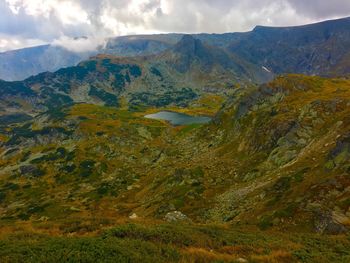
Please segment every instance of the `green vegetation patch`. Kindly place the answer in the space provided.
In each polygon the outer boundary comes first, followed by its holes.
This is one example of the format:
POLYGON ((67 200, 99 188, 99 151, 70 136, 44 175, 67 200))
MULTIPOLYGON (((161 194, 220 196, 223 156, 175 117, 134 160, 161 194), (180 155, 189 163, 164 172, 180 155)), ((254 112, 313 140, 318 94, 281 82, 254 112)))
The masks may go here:
POLYGON ((105 106, 111 106, 118 107, 119 105, 117 96, 116 96, 101 89, 95 88, 97 87, 92 86, 90 89, 89 94, 89 96, 93 96, 98 98, 102 100, 105 104, 105 106))
POLYGON ((19 123, 31 120, 32 118, 32 117, 26 114, 23 114, 19 113, 17 114, 12 114, 8 115, 0 116, 0 126, 4 126, 12 124, 19 123))
POLYGON ((158 107, 163 107, 168 105, 173 104, 180 106, 187 106, 187 104, 197 98, 199 96, 190 88, 182 88, 181 90, 175 91, 168 91, 164 93, 160 94, 156 94, 147 92, 133 93, 130 102, 131 104, 142 105, 146 105, 158 107))
POLYGON ((24 125, 23 126, 14 128, 10 133, 11 137, 6 143, 7 146, 16 145, 20 143, 22 139, 33 138, 37 136, 49 136, 55 134, 60 134, 64 136, 68 136, 72 135, 73 131, 60 127, 44 127, 43 129, 37 130, 32 130, 30 127, 30 123, 24 125))
MULTIPOLYGON (((26 233, 13 235, 0 239, 0 261, 5 262, 153 262, 234 262, 239 258, 243 258, 249 262, 348 262, 350 258, 350 239, 344 236, 334 237, 297 233, 293 235, 246 228, 222 227, 210 225, 172 224, 147 225, 131 224, 124 224, 105 231, 102 235, 90 237, 50 237, 43 235, 26 233)), ((78 223, 74 226, 64 225, 64 229, 69 229, 79 231, 83 228, 94 232, 96 228, 78 223)))
POLYGON ((95 164, 96 162, 93 160, 85 160, 81 162, 79 166, 79 175, 82 177, 87 177, 91 176, 94 172, 95 164))

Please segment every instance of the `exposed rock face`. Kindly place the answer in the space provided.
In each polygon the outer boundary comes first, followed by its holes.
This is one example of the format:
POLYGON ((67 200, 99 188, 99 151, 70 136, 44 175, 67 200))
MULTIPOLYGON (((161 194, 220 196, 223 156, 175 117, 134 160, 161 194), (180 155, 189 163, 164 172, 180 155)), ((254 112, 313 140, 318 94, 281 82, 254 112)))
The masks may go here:
POLYGON ((172 211, 174 212, 170 212, 165 215, 164 219, 169 222, 174 222, 185 221, 189 221, 189 218, 185 215, 182 213, 178 211, 172 211))
POLYGON ((21 175, 26 176, 30 176, 39 177, 44 175, 44 172, 37 167, 38 166, 32 165, 25 165, 27 166, 22 166, 20 167, 20 171, 21 175))
MULTIPOLYGON (((328 169, 333 169, 343 164, 349 163, 350 159, 350 133, 348 133, 338 138, 337 141, 335 148, 331 151, 328 157, 329 161, 325 164, 328 169)), ((350 172, 350 166, 348 169, 349 169, 350 172)))
POLYGON ((137 219, 138 217, 139 216, 135 213, 132 214, 128 217, 133 220, 137 219))
POLYGON ((342 224, 339 221, 340 216, 337 216, 337 214, 326 211, 319 210, 314 212, 314 219, 315 231, 319 233, 332 234, 338 234, 345 233, 347 232, 347 228, 342 224))

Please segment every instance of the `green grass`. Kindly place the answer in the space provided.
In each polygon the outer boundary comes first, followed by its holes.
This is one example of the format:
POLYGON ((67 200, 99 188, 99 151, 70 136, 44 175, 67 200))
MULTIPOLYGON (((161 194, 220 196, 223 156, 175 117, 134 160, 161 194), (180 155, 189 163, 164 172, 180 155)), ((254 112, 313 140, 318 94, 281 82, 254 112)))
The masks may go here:
POLYGON ((14 239, 0 242, 0 258, 2 262, 33 262, 37 263, 42 262, 120 262, 176 262, 179 258, 179 253, 170 246, 164 245, 160 245, 140 240, 125 240, 114 238, 53 238, 34 236, 25 238, 24 242, 22 237, 17 237, 18 240, 14 239))
POLYGON ((194 130, 199 128, 203 126, 203 124, 191 124, 186 126, 182 129, 181 130, 178 135, 181 136, 183 136, 194 130))
POLYGON ((239 257, 244 258, 251 262, 350 262, 350 238, 345 236, 322 236, 311 234, 294 233, 293 235, 277 232, 263 232, 255 229, 236 227, 227 227, 208 225, 167 224, 150 225, 124 224, 108 230, 97 236, 84 237, 52 236, 37 234, 24 233, 7 236, 0 239, 0 262, 7 262, 232 262, 239 257))

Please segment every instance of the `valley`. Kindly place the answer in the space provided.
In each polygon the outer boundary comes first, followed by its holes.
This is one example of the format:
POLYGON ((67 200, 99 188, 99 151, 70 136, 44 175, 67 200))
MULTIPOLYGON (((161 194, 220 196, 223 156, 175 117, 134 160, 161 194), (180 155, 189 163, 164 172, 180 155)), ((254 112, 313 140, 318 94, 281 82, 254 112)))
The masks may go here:
MULTIPOLYGON (((75 236, 94 236, 116 225, 136 227, 140 224, 157 224, 164 221, 173 222, 181 228, 186 226, 211 225, 220 232, 223 227, 246 233, 264 231, 269 235, 275 231, 301 233, 339 234, 340 242, 347 242, 345 234, 350 223, 347 200, 349 196, 349 148, 348 144, 350 84, 348 80, 291 75, 280 77, 268 84, 237 89, 230 99, 221 107, 221 99, 206 95, 184 108, 169 107, 163 109, 197 115, 206 112, 210 108, 213 119, 209 124, 197 124, 174 126, 166 122, 144 118, 149 113, 158 112, 157 107, 139 111, 131 111, 127 103, 118 108, 91 104, 76 104, 66 107, 54 115, 50 113, 40 114, 24 124, 18 122, 2 130, 1 193, 2 231, 19 233, 31 232, 38 245, 44 240, 35 235, 75 236), (206 100, 211 102, 210 107, 205 105, 206 100)), ((266 258, 275 257, 286 262, 297 259, 292 249, 282 246, 283 255, 265 254, 266 258)), ((189 257, 208 257, 230 259, 239 257, 240 253, 229 256, 203 251, 189 257)), ((315 255, 311 260, 328 260, 335 255, 330 252, 328 256, 315 255)), ((244 255, 252 259, 259 254, 253 251, 244 255)), ((298 241, 300 247, 304 241, 298 241)))
MULTIPOLYGON (((350 47, 330 49, 330 43, 346 46, 348 34, 349 18, 293 28, 275 28, 257 27, 252 32, 223 35, 161 35, 151 37, 159 52, 148 51, 137 56, 117 56, 111 50, 128 47, 126 54, 141 46, 128 43, 107 45, 110 51, 53 72, 44 72, 21 81, 0 81, 0 262, 149 262, 348 262, 350 257, 350 83, 347 56, 350 47), (290 45, 304 48, 285 48, 287 36, 297 42, 290 45), (317 41, 308 41, 303 37, 311 32, 317 41), (284 47, 269 47, 271 42, 284 47)), ((150 36, 140 36, 141 41, 150 41, 150 36)))

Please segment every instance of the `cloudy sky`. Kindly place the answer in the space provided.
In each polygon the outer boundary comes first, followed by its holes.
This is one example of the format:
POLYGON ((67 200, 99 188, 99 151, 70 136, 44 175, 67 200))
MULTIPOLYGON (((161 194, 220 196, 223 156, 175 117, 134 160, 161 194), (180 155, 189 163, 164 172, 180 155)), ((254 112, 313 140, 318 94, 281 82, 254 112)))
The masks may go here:
POLYGON ((305 24, 328 19, 350 16, 350 0, 213 0, 0 0, 0 51, 9 50, 46 43, 52 43, 65 46, 70 49, 88 50, 103 42, 105 38, 120 35, 176 32, 191 33, 202 32, 215 33, 245 31, 251 30, 256 25, 284 26, 305 24), (89 38, 75 39, 84 36, 89 38))

